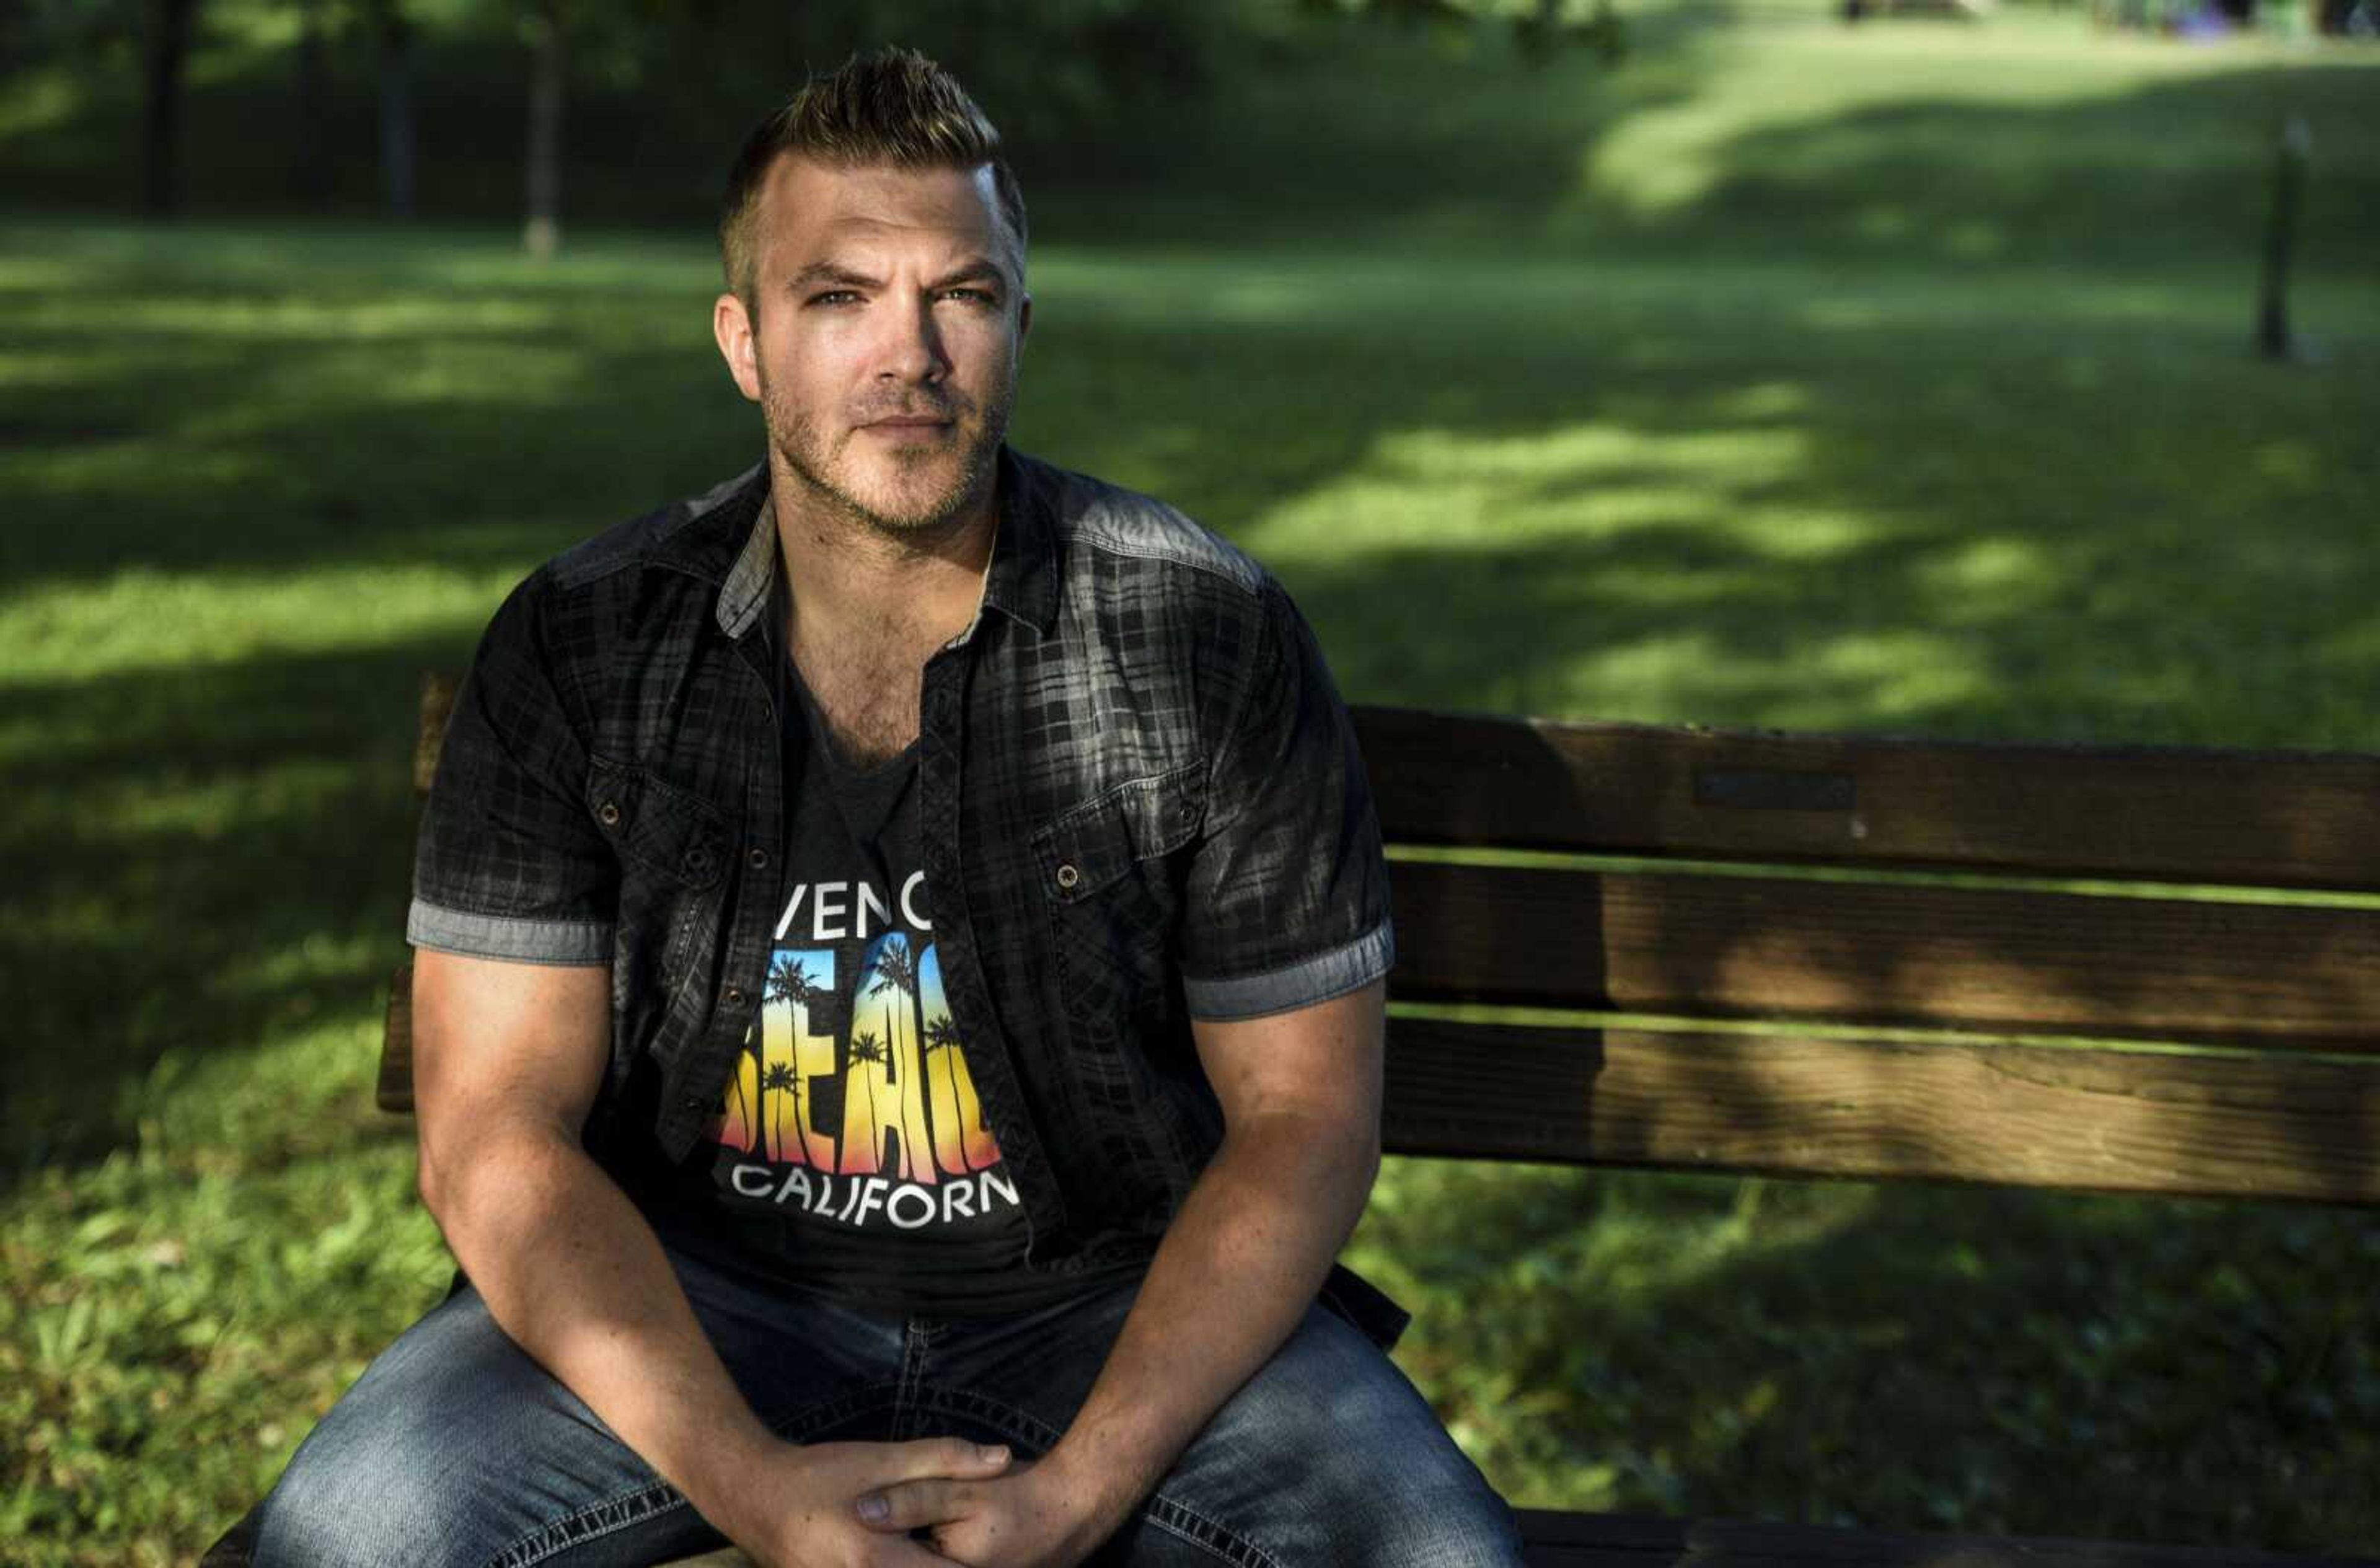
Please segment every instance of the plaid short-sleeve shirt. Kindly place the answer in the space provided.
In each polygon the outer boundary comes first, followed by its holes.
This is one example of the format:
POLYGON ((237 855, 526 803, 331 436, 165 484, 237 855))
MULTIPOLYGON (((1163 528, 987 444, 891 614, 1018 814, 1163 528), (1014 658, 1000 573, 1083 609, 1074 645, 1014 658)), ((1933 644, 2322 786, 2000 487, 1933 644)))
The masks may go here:
MULTIPOLYGON (((924 669, 918 778, 921 848, 949 1004, 976 1067, 983 1107, 1024 1188, 1031 1267, 1073 1272, 1148 1253, 1220 1141, 1222 1117, 1191 1045, 1190 1021, 1281 1012, 1345 993, 1384 974, 1393 951, 1378 829, 1345 713, 1310 631, 1280 586, 1249 558, 1160 503, 1004 451, 998 531, 978 618, 924 669)), ((786 869, 777 862, 789 771, 803 764, 777 713, 781 629, 768 610, 780 565, 762 464, 711 492, 603 533, 540 567, 499 609, 460 694, 419 835, 408 940, 420 946, 527 962, 611 966, 614 1009, 612 1058, 589 1140, 601 1158, 638 1148, 682 1159, 717 1107, 765 983, 786 869)), ((1386 1338, 1399 1315, 1343 1273, 1339 1305, 1386 1338)))

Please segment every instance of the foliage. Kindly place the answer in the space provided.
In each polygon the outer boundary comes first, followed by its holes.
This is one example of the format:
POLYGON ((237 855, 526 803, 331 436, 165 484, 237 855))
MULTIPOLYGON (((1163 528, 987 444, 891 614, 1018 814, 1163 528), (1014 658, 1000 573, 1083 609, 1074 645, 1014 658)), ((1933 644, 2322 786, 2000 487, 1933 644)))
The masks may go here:
MULTIPOLYGON (((557 10, 570 78, 566 189, 577 218, 683 220, 713 201, 727 157, 753 122, 813 71, 891 41, 925 48, 961 72, 1018 148, 1057 148, 1097 136, 1102 120, 1128 100, 1194 97, 1210 76, 1235 8, 1197 0, 1055 0, 1022 8, 988 0, 576 0, 557 10)), ((200 210, 376 211, 380 71, 390 29, 402 32, 417 96, 424 210, 447 215, 516 216, 529 38, 547 24, 548 4, 529 0, 214 0, 200 14, 185 154, 200 210), (300 34, 316 28, 326 52, 321 79, 309 88, 300 34), (256 137, 258 124, 282 127, 280 137, 256 137)), ((0 110, 0 165, 18 164, 15 199, 72 208, 126 206, 125 135, 140 101, 140 8, 124 0, 90 7, 42 6, 6 32, 19 84, 66 106, 12 136, 0 110)))
POLYGON ((1585 43, 1609 62, 1617 62, 1626 53, 1626 32, 1613 0, 1300 0, 1305 9, 1319 14, 1379 18, 1409 25, 1421 23, 1461 28, 1492 20, 1509 25, 1527 56, 1541 60, 1564 43, 1585 43))
MULTIPOLYGON (((2380 591, 2366 519, 2380 481, 2380 311, 2359 268, 2380 237, 2372 59, 2095 41, 2055 16, 1941 35, 1833 28, 1813 10, 1722 28, 1641 10, 1637 56, 1618 74, 1578 57, 1529 68, 1504 30, 1277 34, 1203 102, 1123 106, 1115 152, 1043 165, 1021 445, 1173 498, 1274 564, 1313 617, 1350 697, 1590 716, 2030 736, 2380 748, 2380 591), (2317 131, 2299 316, 2325 362, 2273 368, 2247 353, 2268 111, 2289 100, 2317 131)), ((414 1198, 407 1133, 368 1107, 381 983, 401 954, 409 706, 419 670, 459 663, 502 591, 545 553, 657 498, 691 493, 751 459, 754 429, 702 335, 715 278, 698 212, 676 237, 592 238, 540 270, 500 231, 264 222, 139 228, 16 220, 0 240, 0 768, 13 785, 0 825, 0 971, 10 982, 0 1109, 0 1559, 37 1565, 184 1562, 251 1499, 363 1361, 444 1288, 447 1265, 414 1198)), ((2379 1355, 2365 1303, 2380 1231, 2357 1214, 1397 1163, 1354 1252, 1420 1313, 1403 1361, 1494 1478, 1520 1500, 2375 1551, 2379 1355)), ((0 149, 67 148, 107 102, 85 97, 31 131, 16 92, 0 96, 0 149)), ((498 92, 449 106, 458 141, 509 135, 517 100, 498 92)), ((218 55, 215 114, 269 102, 238 56, 218 55)))

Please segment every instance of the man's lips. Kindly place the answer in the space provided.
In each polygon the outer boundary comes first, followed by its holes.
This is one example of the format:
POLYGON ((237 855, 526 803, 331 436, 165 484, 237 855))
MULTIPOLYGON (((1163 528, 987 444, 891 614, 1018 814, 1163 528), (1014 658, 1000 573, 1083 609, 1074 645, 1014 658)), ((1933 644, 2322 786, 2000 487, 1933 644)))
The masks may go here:
POLYGON ((939 431, 948 427, 953 422, 949 419, 927 416, 898 416, 867 422, 859 428, 892 434, 939 431))

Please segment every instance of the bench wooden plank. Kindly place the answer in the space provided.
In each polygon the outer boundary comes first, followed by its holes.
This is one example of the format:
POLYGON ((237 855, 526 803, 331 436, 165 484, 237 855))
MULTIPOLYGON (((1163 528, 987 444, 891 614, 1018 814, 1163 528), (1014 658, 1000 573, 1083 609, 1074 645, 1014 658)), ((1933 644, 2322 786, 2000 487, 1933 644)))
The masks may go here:
MULTIPOLYGON (((1976 1181, 2081 1190, 2380 1204, 2380 1065, 1974 1044, 1888 1044, 1796 1035, 1546 1028, 1399 1015, 1391 1020, 1384 1139, 1392 1153, 1816 1176, 1976 1181)), ((410 1114, 409 966, 394 981, 378 1095, 382 1109, 410 1114)))
POLYGON ((382 1045, 375 1088, 376 1104, 385 1112, 412 1115, 415 1109, 411 1055, 411 999, 413 966, 410 962, 400 965, 393 975, 384 1015, 382 1045))
MULTIPOLYGON (((2006 1538, 1625 1515, 1599 1515, 1518 1508, 1514 1511, 1528 1568, 2374 1568, 2371 1561, 2336 1557, 2297 1557, 2233 1549, 2150 1546, 2051 1538, 2006 1538)), ((205 1554, 200 1568, 244 1568, 253 1549, 254 1511, 205 1554)), ((731 1548, 673 1561, 667 1568, 752 1568, 749 1557, 731 1548)))
MULTIPOLYGON (((1352 711, 1385 830, 1392 841, 1670 856, 1987 868, 2044 873, 2285 887, 2380 889, 2380 757, 2359 754, 1964 743, 1587 723, 1357 705, 1352 711)), ((427 792, 460 678, 435 671, 423 679, 413 773, 417 791, 427 792)))
POLYGON ((2371 1560, 2331 1556, 2291 1556, 2241 1549, 2145 1545, 2050 1538, 1997 1538, 1743 1522, 1516 1510, 1531 1568, 2370 1568, 2371 1560))
POLYGON ((1403 1000, 1467 1000, 1719 1017, 1816 1019, 1868 1025, 2073 1034, 2380 1052, 2380 911, 2095 896, 1963 887, 1471 866, 1400 860, 1390 863, 1399 953, 1393 990, 1403 1000))
POLYGON ((430 672, 423 678, 417 711, 416 747, 412 772, 415 794, 426 796, 433 782, 436 765, 460 684, 460 677, 444 672, 430 672))
MULTIPOLYGON (((1583 874, 1397 864, 1400 955, 1393 991, 1401 1001, 1463 1000, 1671 1015, 2071 1034, 2362 1052, 2380 1051, 2380 919, 2352 912, 1708 879, 1583 874)), ((409 965, 391 991, 380 1099, 384 1107, 409 1108, 409 965)))
POLYGON ((1780 858, 2005 869, 2058 875, 2374 890, 2380 882, 2380 757, 2357 754, 1961 743, 1585 723, 1366 707, 1353 713, 1385 831, 1392 841, 1729 858, 1780 858))
POLYGON ((1972 1181, 2071 1190, 2380 1204, 2380 1065, 2013 1045, 1878 1043, 1789 1035, 1549 1028, 1401 1016, 1391 1020, 1384 1141, 1399 1153, 1807 1176, 1972 1181))

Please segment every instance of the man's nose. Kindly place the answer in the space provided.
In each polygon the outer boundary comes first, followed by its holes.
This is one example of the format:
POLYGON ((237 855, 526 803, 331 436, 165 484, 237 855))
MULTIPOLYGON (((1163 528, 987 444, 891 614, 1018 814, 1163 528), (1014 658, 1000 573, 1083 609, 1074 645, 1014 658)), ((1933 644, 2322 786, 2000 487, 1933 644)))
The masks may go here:
POLYGON ((951 367, 935 322, 929 300, 917 298, 885 312, 885 336, 878 354, 878 379, 909 383, 933 383, 945 377, 951 367))

